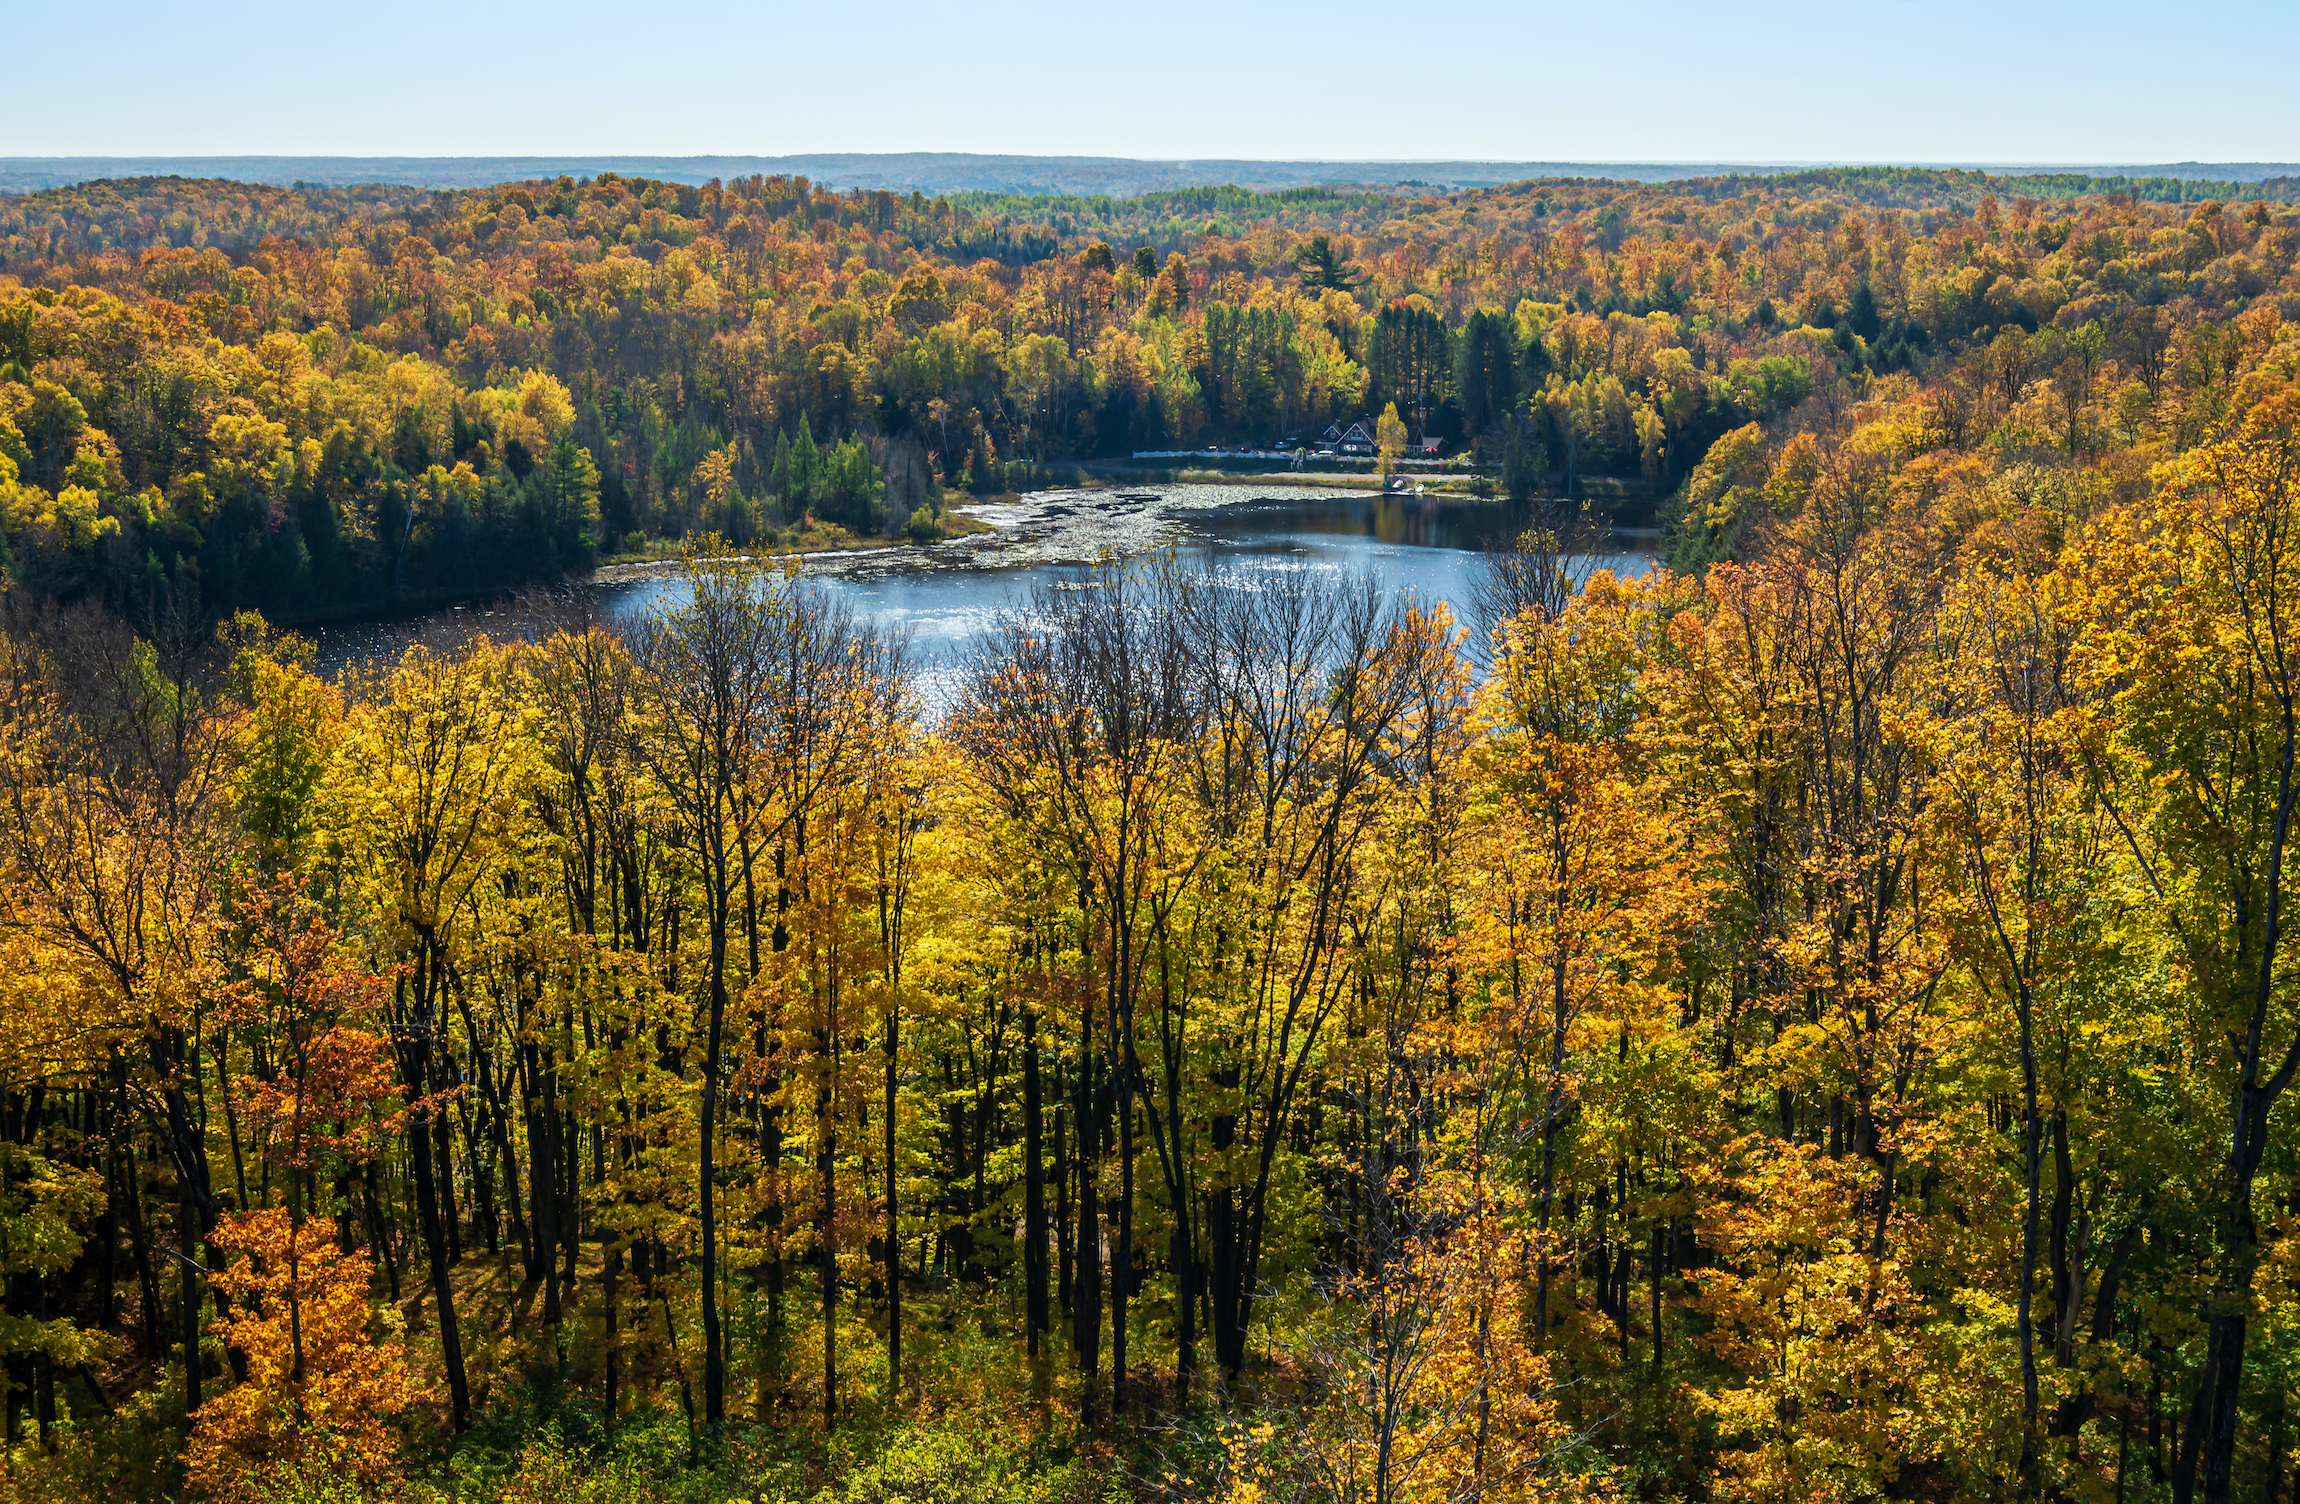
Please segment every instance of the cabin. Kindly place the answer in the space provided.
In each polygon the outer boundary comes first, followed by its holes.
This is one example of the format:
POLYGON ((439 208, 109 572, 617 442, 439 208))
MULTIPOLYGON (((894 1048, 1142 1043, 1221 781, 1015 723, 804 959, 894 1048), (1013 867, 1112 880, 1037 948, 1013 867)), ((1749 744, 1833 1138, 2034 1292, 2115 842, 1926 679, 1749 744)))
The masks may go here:
POLYGON ((1320 447, 1346 456, 1373 457, 1378 451, 1378 444, 1364 421, 1360 420, 1346 427, 1338 422, 1331 424, 1321 437, 1320 447))

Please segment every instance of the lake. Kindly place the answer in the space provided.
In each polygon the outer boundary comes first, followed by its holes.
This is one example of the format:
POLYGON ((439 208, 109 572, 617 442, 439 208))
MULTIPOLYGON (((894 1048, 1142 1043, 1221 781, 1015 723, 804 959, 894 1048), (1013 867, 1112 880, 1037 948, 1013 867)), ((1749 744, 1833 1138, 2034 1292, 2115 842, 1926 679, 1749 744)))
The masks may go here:
MULTIPOLYGON (((937 679, 1000 614, 1019 605, 1033 586, 1062 578, 1094 560, 1171 550, 1180 562, 1217 573, 1292 570, 1370 571, 1389 589, 1424 601, 1447 600, 1462 614, 1484 550, 1526 525, 1525 508, 1460 498, 1236 485, 1156 485, 1121 490, 1051 491, 962 509, 989 524, 991 530, 935 545, 808 556, 804 576, 885 629, 909 631, 927 676, 937 679)), ((525 613, 510 600, 301 629, 316 642, 315 668, 332 677, 351 661, 396 656, 416 640, 448 647, 482 634, 515 636, 525 625, 525 613)), ((611 566, 574 585, 608 621, 630 620, 669 601, 681 584, 677 564, 611 566)), ((1603 561, 1619 573, 1642 574, 1649 566, 1650 529, 1617 532, 1621 552, 1603 561)))

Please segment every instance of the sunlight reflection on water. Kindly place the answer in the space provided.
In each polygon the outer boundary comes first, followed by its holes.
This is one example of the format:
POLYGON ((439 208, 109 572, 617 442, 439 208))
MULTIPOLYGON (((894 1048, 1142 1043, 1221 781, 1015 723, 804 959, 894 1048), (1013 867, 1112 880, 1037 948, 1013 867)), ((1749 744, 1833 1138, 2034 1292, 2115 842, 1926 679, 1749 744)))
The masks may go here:
MULTIPOLYGON (((1235 486, 1160 485, 1119 490, 1046 492, 967 509, 994 529, 935 546, 816 556, 806 561, 805 577, 882 628, 911 634, 928 698, 938 702, 967 646, 1040 583, 1058 583, 1098 557, 1129 558, 1169 548, 1179 562, 1224 574, 1249 589, 1257 575, 1296 570, 1371 571, 1386 587, 1424 601, 1449 600, 1460 614, 1476 574, 1479 552, 1524 524, 1524 515, 1501 504, 1349 491, 1255 491, 1235 486)), ((450 647, 482 635, 514 635, 525 629, 525 614, 507 601, 314 627, 317 670, 332 676, 359 659, 395 657, 413 642, 450 647)), ((675 565, 610 570, 575 586, 610 623, 628 621, 673 599, 681 581, 675 565)), ((1642 574, 1651 565, 1642 538, 1630 534, 1607 563, 1619 573, 1642 574)))

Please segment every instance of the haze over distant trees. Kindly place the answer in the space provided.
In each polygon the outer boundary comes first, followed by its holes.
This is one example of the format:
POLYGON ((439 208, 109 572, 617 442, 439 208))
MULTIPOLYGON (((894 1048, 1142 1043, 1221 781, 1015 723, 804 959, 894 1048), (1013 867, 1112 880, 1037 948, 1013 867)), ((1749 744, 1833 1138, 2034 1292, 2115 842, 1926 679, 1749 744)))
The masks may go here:
MULTIPOLYGON (((1591 162, 1159 160, 927 152, 918 153, 838 153, 775 157, 308 157, 304 156, 0 158, 0 193, 29 192, 109 178, 166 176, 335 187, 377 184, 460 189, 563 175, 586 177, 605 172, 691 184, 755 175, 805 177, 839 191, 1135 194, 1154 190, 1225 184, 1261 191, 1300 186, 1417 185, 1459 189, 1558 176, 1660 183, 1742 172, 1777 173, 1827 164, 1736 164, 1591 162)), ((2101 176, 2247 183, 2300 173, 2295 163, 2184 163, 2145 165, 1990 166, 1993 171, 2073 172, 2101 176)))

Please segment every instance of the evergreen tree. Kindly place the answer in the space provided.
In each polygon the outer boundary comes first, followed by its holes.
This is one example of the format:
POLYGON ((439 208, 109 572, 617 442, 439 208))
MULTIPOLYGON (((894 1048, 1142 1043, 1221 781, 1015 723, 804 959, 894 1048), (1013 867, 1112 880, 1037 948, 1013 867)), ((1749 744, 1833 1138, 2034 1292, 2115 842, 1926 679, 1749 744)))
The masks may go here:
POLYGON ((883 481, 862 439, 850 435, 824 461, 820 492, 820 511, 823 519, 862 534, 876 531, 883 481))
POLYGON ((1313 291, 1335 290, 1347 293, 1355 291, 1365 280, 1356 266, 1343 260, 1326 234, 1312 237, 1295 259, 1303 289, 1313 291))
POLYGON ((1846 322, 1854 333, 1865 341, 1875 341, 1880 333, 1881 321, 1875 297, 1869 281, 1865 275, 1857 284, 1849 300, 1846 322))
POLYGON ((790 520, 801 525, 820 502, 823 470, 822 458, 806 422, 798 423, 795 441, 778 435, 774 464, 776 482, 783 511, 790 520))
POLYGON ((1487 430, 1512 408, 1515 400, 1517 355, 1513 322, 1501 313, 1482 309, 1473 312, 1466 322, 1457 347, 1454 380, 1465 437, 1473 437, 1487 430))
POLYGON ((588 449, 578 447, 570 436, 562 435, 554 444, 550 454, 548 493, 551 508, 549 523, 552 544, 559 557, 571 567, 587 566, 596 553, 600 527, 599 472, 588 449))

